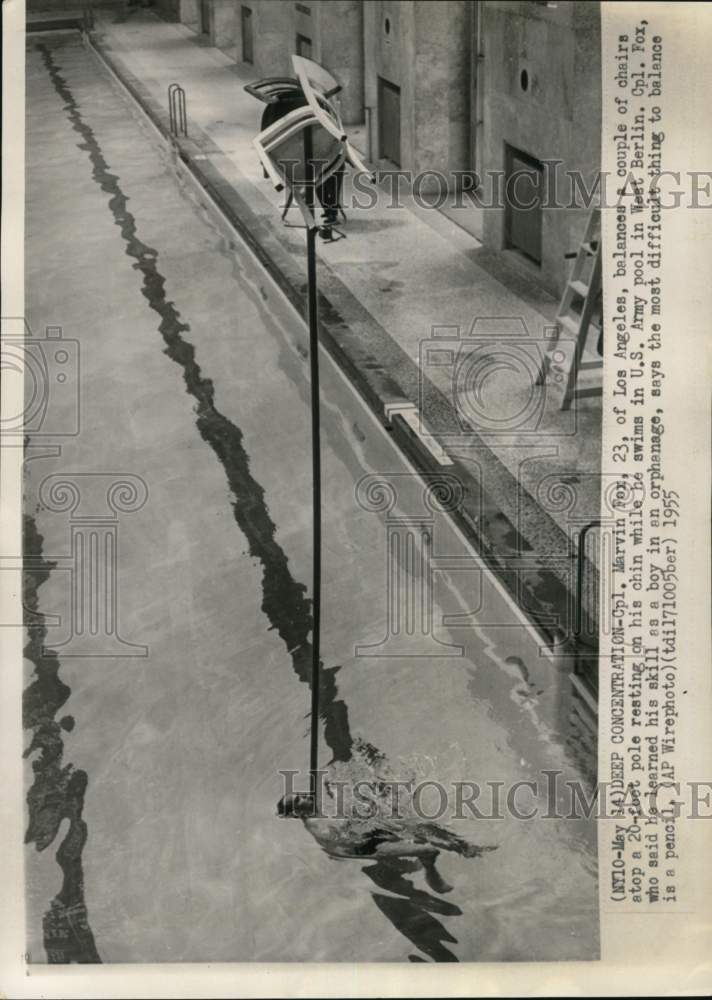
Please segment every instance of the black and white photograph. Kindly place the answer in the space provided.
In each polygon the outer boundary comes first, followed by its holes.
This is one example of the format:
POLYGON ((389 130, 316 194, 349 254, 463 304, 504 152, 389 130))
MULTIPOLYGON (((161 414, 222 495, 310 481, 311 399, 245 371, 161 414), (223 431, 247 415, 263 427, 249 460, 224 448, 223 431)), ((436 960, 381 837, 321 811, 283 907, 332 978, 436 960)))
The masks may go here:
POLYGON ((24 453, 26 860, 27 953, 32 963, 281 962, 491 962, 595 960, 599 955, 596 831, 588 803, 596 777, 597 658, 602 346, 600 214, 593 182, 600 170, 601 108, 599 3, 151 0, 84 4, 29 0, 26 13, 25 315, 11 332, 24 371, 25 403, 16 428, 24 453))
MULTIPOLYGON (((616 684, 631 698, 662 662, 648 639, 631 638, 632 673, 614 676, 623 628, 654 628, 634 603, 638 512, 661 489, 660 601, 676 566, 676 484, 653 469, 636 415, 637 330, 658 316, 659 287, 643 275, 629 243, 625 273, 605 254, 602 216, 634 181, 602 185, 602 108, 606 87, 619 96, 618 151, 637 170, 637 93, 656 119, 662 42, 644 19, 619 44, 615 78, 602 72, 601 3, 482 0, 27 0, 24 18, 24 312, 3 310, 3 379, 19 384, 22 404, 2 417, 3 448, 21 453, 22 470, 22 590, 23 874, 25 960, 30 966, 168 963, 591 963, 602 959, 600 900, 672 899, 672 877, 636 882, 635 825, 614 828, 618 861, 599 878, 600 779, 616 789, 616 765, 599 775, 599 700, 604 694, 616 745, 616 684), (604 373, 624 436, 603 449, 604 373), (638 296, 627 305, 604 304, 604 282, 625 276, 638 296), (615 679, 598 684, 604 652, 615 679)), ((620 737, 621 774, 656 765, 659 746, 620 737)), ((659 851, 679 852, 668 827, 659 851)))

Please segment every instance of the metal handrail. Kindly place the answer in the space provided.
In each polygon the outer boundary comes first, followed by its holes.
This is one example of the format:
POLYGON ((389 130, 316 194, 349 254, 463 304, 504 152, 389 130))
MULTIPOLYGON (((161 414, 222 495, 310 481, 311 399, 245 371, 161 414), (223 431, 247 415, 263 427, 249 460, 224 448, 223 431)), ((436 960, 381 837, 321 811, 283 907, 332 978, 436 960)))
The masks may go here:
POLYGON ((171 83, 168 88, 169 125, 172 135, 176 137, 180 135, 187 138, 187 119, 186 98, 185 91, 179 83, 171 83))
POLYGON ((584 567, 586 560, 586 540, 590 531, 601 527, 603 523, 599 518, 585 525, 579 533, 578 538, 576 593, 576 601, 573 633, 576 640, 587 645, 591 645, 583 635, 583 601, 584 567))

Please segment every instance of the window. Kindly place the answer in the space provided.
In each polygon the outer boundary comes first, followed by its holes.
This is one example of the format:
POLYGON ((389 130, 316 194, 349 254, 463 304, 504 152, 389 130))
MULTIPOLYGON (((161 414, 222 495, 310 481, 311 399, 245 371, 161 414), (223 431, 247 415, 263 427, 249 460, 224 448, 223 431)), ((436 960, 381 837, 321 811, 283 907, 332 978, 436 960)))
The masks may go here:
POLYGON ((543 164, 534 157, 505 144, 506 194, 505 219, 505 247, 518 251, 536 264, 541 265, 542 210, 543 164))
POLYGON ((241 12, 242 61, 249 63, 254 63, 253 35, 252 18, 252 10, 248 7, 242 4, 241 12))
POLYGON ((379 157, 389 160, 396 166, 400 166, 400 88, 379 76, 378 81, 378 107, 379 157))
POLYGON ((295 50, 297 55, 311 59, 312 49, 312 43, 310 38, 304 35, 297 33, 295 50))

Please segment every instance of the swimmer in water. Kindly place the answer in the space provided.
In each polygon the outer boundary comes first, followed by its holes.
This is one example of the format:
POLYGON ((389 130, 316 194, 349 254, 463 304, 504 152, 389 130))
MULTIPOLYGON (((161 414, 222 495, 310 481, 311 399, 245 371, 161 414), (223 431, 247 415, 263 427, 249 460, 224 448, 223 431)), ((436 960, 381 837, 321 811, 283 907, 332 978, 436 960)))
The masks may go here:
POLYGON ((453 889, 436 871, 435 862, 441 850, 447 850, 472 858, 497 848, 490 846, 477 846, 433 823, 412 819, 391 820, 380 816, 369 819, 336 819, 314 816, 312 801, 310 795, 289 794, 278 803, 278 815, 285 817, 297 817, 329 856, 338 859, 359 859, 369 857, 380 860, 391 858, 415 858, 421 860, 427 885, 435 892, 445 893, 453 889))

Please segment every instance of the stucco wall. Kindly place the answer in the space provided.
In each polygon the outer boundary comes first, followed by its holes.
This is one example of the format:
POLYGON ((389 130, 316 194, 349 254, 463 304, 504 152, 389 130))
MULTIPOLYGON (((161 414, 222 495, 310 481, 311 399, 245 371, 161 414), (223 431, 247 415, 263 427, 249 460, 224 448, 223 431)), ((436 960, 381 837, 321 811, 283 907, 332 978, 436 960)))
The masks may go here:
MULTIPOLYGON (((26 12, 41 12, 80 11, 84 5, 83 0, 26 0, 26 12)), ((124 4, 125 0, 91 0, 91 6, 98 7, 115 7, 119 8, 124 4)))
POLYGON ((236 37, 235 24, 238 14, 238 8, 235 0, 210 0, 210 10, 209 21, 210 37, 212 44, 233 56, 236 37))
POLYGON ((199 0, 179 0, 179 7, 180 21, 197 32, 201 31, 200 18, 200 4, 199 0))
MULTIPOLYGON (((379 76, 400 88, 400 166, 417 174, 437 170, 452 182, 457 171, 475 170, 475 153, 480 172, 504 171, 506 144, 542 161, 561 159, 562 196, 569 197, 565 171, 580 171, 590 188, 600 160, 600 4, 595 0, 561 0, 556 5, 490 0, 476 6, 473 0, 286 0, 245 0, 252 13, 254 77, 293 75, 290 56, 295 52, 297 32, 312 41, 312 57, 327 67, 342 85, 341 110, 346 125, 364 121, 364 105, 371 108, 371 149, 376 157, 379 149, 378 86, 379 76), (474 13, 479 13, 482 59, 475 73, 474 13), (482 122, 475 131, 476 112, 472 98, 475 81, 481 98, 482 122), (522 70, 527 72, 527 87, 522 87, 522 70), (476 130, 477 150, 472 150, 476 130)), ((587 217, 587 211, 545 207, 542 219, 542 258, 540 267, 513 254, 512 258, 555 295, 562 292, 570 265, 563 255, 576 248, 587 217)), ((242 61, 240 0, 210 0, 211 41, 242 61)), ((483 240, 492 249, 505 250, 505 212, 497 208, 484 211, 483 240)), ((179 3, 181 21, 200 31, 199 0, 158 0, 162 4, 179 3)), ((436 188, 427 182, 420 187, 423 194, 436 188)))
POLYGON ((180 0, 156 0, 155 9, 164 20, 174 22, 180 20, 180 0))
POLYGON ((434 169, 446 175, 468 168, 469 114, 468 36, 465 0, 368 0, 364 5, 365 79, 366 104, 372 108, 372 148, 377 152, 379 143, 378 77, 400 87, 401 125, 400 167, 418 173, 434 169))
MULTIPOLYGON (((331 72, 343 88, 340 97, 341 113, 345 124, 363 121, 363 52, 362 17, 363 6, 360 0, 332 0, 328 3, 305 0, 297 4, 291 0, 251 0, 246 4, 252 11, 255 77, 293 76, 291 57, 296 51, 296 33, 310 39, 312 46, 311 56, 331 72)), ((238 1, 235 19, 235 54, 238 61, 242 60, 242 26, 238 1)))
POLYGON ((332 2, 315 4, 318 12, 314 58, 325 66, 344 88, 339 96, 341 116, 346 125, 364 121, 364 56, 363 33, 363 4, 358 0, 332 0, 332 2))
MULTIPOLYGON (((600 162, 600 22, 599 3, 581 0, 549 7, 536 4, 493 0, 482 6, 484 54, 480 82, 484 89, 484 110, 482 164, 484 171, 505 171, 505 143, 540 160, 562 159, 559 174, 565 182, 565 170, 582 170, 589 185, 600 162), (528 82, 526 91, 522 85, 522 71, 526 71, 528 82)), ((541 282, 557 296, 563 290, 568 268, 564 253, 575 250, 588 214, 582 210, 543 208, 541 282)), ((504 210, 489 210, 484 213, 484 237, 487 244, 497 249, 504 249, 505 227, 504 210)), ((568 198, 566 183, 560 191, 568 198)))

